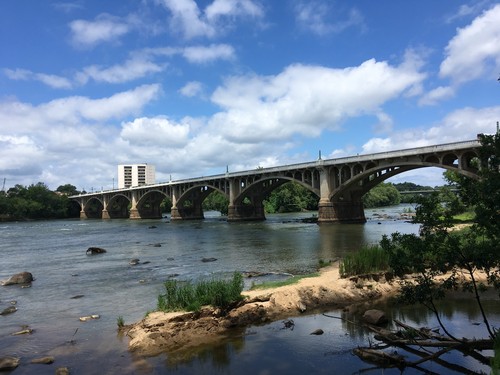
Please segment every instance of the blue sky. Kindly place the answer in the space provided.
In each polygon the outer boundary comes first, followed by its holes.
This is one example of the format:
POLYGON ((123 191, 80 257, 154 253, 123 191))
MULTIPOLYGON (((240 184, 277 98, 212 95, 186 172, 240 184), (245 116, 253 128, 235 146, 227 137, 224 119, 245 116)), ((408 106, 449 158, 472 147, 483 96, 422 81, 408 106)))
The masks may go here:
MULTIPOLYGON (((320 149, 323 159, 473 139, 477 133, 494 133, 500 114, 500 5, 494 1, 418 0, 403 1, 277 0, 72 0, 8 0, 0 2, 0 179, 9 187, 43 182, 53 189, 68 183, 86 191, 111 188, 117 181, 117 164, 146 162, 155 165, 157 181, 201 176, 243 170, 316 160, 320 149)), ((442 184, 442 170, 429 168, 398 175, 393 182, 410 181, 426 185, 442 184)))

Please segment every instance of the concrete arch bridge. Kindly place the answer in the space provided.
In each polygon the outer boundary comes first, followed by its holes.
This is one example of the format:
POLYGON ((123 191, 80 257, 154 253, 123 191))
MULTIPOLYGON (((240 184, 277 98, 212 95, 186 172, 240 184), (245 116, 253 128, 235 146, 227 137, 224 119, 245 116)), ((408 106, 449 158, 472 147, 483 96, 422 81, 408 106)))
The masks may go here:
POLYGON ((172 200, 171 220, 203 219, 202 201, 215 190, 225 195, 229 201, 227 221, 265 220, 263 201, 273 190, 287 182, 293 181, 312 191, 319 198, 318 222, 352 222, 361 223, 366 222, 362 200, 362 196, 379 183, 398 174, 419 168, 438 167, 455 171, 472 178, 478 178, 476 165, 473 161, 478 158, 479 140, 468 141, 346 157, 288 165, 186 179, 123 189, 117 189, 83 194, 69 197, 80 204, 80 218, 100 218, 104 219, 123 218, 137 219, 146 218, 161 218, 160 204, 167 196, 172 200))

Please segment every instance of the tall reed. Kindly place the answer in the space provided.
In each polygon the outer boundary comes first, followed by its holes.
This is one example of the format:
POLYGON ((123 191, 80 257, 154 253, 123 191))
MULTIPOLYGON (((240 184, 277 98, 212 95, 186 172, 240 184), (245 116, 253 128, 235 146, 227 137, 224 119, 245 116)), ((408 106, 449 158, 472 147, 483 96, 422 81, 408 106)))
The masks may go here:
POLYGON ((340 264, 340 273, 341 277, 345 277, 370 273, 385 271, 389 270, 389 256, 380 246, 376 245, 362 247, 358 252, 346 255, 340 264))
POLYGON ((235 272, 231 280, 219 280, 215 279, 208 281, 201 281, 194 284, 190 282, 181 282, 174 280, 169 280, 164 283, 165 289, 165 294, 158 295, 157 309, 165 312, 185 310, 186 311, 198 311, 203 305, 211 305, 218 308, 225 309, 235 302, 239 301, 243 298, 241 294, 243 287, 243 276, 239 273, 235 272))

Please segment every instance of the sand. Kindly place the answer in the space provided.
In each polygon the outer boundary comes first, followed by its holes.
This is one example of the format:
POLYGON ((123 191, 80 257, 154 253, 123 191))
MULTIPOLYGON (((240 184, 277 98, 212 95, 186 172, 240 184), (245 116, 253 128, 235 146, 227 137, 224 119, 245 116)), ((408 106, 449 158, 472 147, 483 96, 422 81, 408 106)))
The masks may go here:
POLYGON ((375 275, 345 279, 340 278, 338 264, 334 264, 321 269, 319 276, 302 279, 296 284, 275 288, 244 291, 245 300, 227 314, 215 309, 207 307, 198 313, 177 312, 173 313, 156 312, 150 313, 144 320, 123 328, 129 338, 129 350, 140 355, 151 356, 163 353, 172 353, 188 350, 219 341, 229 335, 243 334, 245 328, 254 324, 260 324, 305 314, 323 308, 344 308, 357 303, 368 301, 372 302, 395 295, 399 288, 399 283, 386 280, 384 276, 375 275))

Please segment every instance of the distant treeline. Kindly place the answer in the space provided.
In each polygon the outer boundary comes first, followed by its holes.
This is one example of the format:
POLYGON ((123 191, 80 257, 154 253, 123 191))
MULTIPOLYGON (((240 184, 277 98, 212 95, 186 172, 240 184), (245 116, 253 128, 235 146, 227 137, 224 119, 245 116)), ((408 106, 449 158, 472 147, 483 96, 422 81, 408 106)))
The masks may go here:
POLYGON ((68 198, 69 195, 78 194, 75 186, 69 184, 60 186, 56 191, 52 191, 43 183, 40 182, 26 187, 21 185, 17 185, 6 191, 0 191, 0 221, 12 221, 65 218, 74 217, 78 217, 79 213, 79 209, 75 202, 71 202, 68 198))

